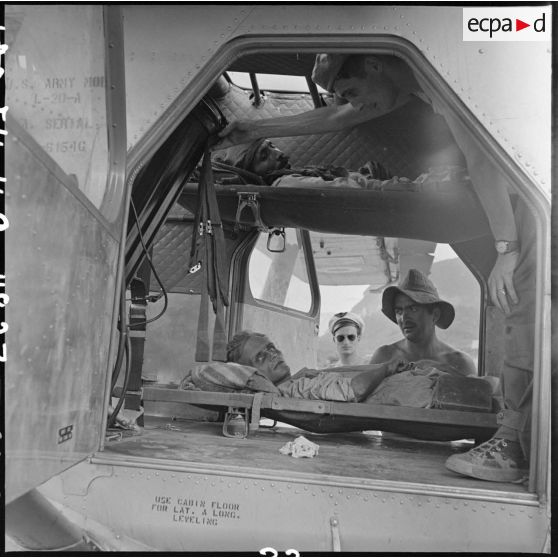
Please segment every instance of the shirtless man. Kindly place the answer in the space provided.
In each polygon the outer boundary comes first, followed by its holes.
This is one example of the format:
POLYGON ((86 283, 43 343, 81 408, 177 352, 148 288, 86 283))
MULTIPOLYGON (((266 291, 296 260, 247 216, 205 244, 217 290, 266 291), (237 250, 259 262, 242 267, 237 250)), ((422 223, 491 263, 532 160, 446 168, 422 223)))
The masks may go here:
POLYGON ((405 338, 392 344, 382 346, 375 351, 370 362, 375 363, 384 362, 395 358, 416 363, 420 366, 434 366, 440 370, 457 375, 470 376, 477 374, 475 363, 468 355, 439 340, 436 334, 436 326, 445 329, 452 324, 455 314, 453 306, 440 298, 436 289, 432 282, 418 270, 411 269, 400 285, 386 288, 382 297, 382 312, 392 321, 398 324, 405 338))

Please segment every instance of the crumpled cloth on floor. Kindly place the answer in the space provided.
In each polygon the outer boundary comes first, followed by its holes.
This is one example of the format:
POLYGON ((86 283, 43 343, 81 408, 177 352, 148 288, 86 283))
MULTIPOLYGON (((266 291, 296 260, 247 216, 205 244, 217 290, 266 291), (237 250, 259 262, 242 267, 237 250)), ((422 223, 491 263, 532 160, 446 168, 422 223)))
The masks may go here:
POLYGON ((319 449, 319 445, 312 442, 303 436, 299 436, 293 441, 287 442, 284 446, 279 449, 279 452, 285 455, 291 455, 295 458, 303 457, 307 457, 311 458, 318 454, 319 449))

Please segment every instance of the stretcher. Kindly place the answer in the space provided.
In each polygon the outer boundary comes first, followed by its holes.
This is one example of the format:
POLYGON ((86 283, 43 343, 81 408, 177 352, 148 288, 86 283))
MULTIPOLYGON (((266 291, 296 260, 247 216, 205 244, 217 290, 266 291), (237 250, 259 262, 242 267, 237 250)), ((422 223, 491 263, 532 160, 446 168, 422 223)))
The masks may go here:
POLYGON ((374 430, 385 431, 426 440, 448 441, 462 439, 474 439, 478 441, 489 439, 497 429, 496 413, 455 410, 415 408, 399 406, 288 398, 268 393, 231 393, 200 391, 155 387, 143 387, 144 406, 147 414, 151 403, 160 402, 191 405, 224 413, 224 433, 230 420, 239 415, 243 418, 246 424, 245 435, 258 430, 261 417, 285 423, 315 433, 335 433, 374 430))
MULTIPOLYGON (((257 227, 263 223, 267 229, 281 227, 304 228, 319 232, 413 238, 452 244, 482 237, 490 231, 484 212, 469 186, 457 184, 433 184, 420 189, 405 191, 383 191, 361 190, 354 188, 337 188, 273 187, 253 185, 216 186, 216 193, 221 219, 225 222, 247 227, 257 227), (250 197, 257 208, 257 215, 248 211, 239 212, 242 202, 250 197), (392 215, 397 215, 398 219, 394 220, 392 215)), ((196 211, 198 200, 198 183, 186 183, 178 199, 179 204, 190 211, 196 211)))

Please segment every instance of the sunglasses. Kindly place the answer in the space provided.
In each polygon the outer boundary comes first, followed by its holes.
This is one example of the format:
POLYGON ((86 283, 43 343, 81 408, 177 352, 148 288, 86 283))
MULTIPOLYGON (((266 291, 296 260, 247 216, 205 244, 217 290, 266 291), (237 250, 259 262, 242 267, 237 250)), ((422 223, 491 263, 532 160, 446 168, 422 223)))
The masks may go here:
POLYGON ((340 334, 340 335, 335 336, 336 341, 340 343, 344 341, 346 337, 350 342, 356 341, 355 340, 357 336, 354 334, 352 334, 344 335, 340 334))

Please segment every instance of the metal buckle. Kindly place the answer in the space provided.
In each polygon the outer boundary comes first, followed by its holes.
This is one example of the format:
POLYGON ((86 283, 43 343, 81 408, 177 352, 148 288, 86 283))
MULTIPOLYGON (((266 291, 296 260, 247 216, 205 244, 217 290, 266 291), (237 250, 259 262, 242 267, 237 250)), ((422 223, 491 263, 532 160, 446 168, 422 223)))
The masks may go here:
POLYGON ((238 232, 240 225, 240 218, 243 211, 247 208, 251 209, 254 218, 255 224, 259 231, 265 232, 269 232, 269 228, 265 225, 261 219, 259 202, 257 200, 258 193, 238 192, 238 204, 235 219, 234 233, 238 232))
POLYGON ((195 273, 201 269, 201 261, 198 262, 198 263, 193 266, 189 269, 189 273, 191 274, 195 273))
POLYGON ((286 239, 285 230, 282 226, 281 228, 272 228, 268 230, 267 251, 275 253, 281 253, 285 252, 286 246, 286 239))

